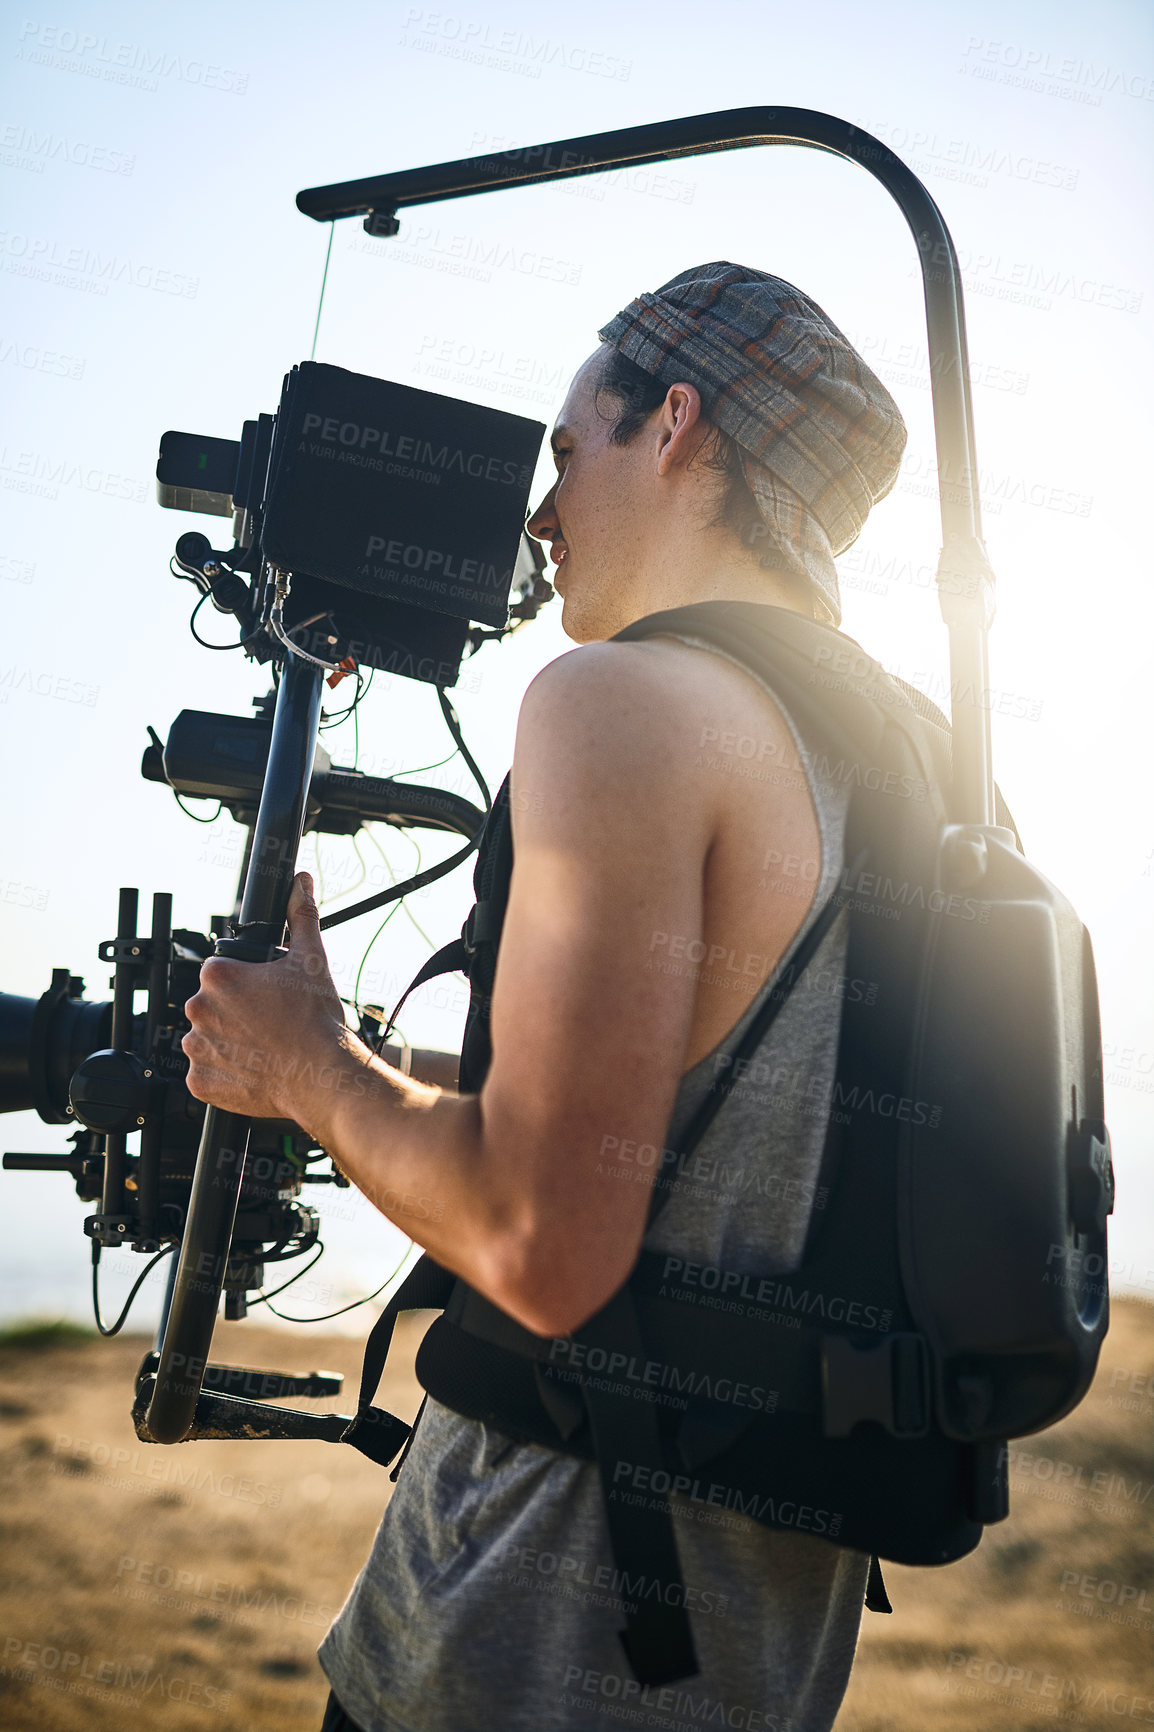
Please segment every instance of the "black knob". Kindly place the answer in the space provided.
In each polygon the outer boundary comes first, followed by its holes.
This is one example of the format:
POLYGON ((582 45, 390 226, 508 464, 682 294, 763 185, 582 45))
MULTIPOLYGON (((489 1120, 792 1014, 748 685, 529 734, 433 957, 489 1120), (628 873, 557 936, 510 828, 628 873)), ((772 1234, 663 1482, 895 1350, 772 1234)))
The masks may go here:
POLYGON ((102 1132, 127 1132, 135 1130, 148 1115, 153 1098, 153 1084, 143 1061, 134 1052, 114 1049, 103 1049, 88 1056, 74 1073, 69 1086, 69 1104, 72 1114, 90 1129, 102 1132))

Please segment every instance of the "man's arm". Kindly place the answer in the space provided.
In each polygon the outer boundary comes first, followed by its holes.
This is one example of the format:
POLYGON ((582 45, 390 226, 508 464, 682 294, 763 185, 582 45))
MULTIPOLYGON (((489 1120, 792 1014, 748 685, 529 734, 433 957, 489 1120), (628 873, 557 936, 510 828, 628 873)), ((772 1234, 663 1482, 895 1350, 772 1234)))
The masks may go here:
MULTIPOLYGON (((430 1084, 450 1093, 457 1093, 460 1061, 458 1056, 441 1050, 410 1048, 407 1074, 419 1082, 430 1084)), ((386 1043, 380 1055, 386 1065, 406 1072, 403 1060, 403 1050, 398 1044, 386 1043)))
POLYGON ((601 1307, 628 1275, 644 1231, 650 1188, 632 1173, 614 1178, 604 1149, 627 1141, 661 1148, 684 1064, 696 992, 691 975, 669 976, 645 968, 656 931, 701 934, 704 868, 715 816, 687 787, 697 727, 650 646, 596 645, 569 653, 534 680, 522 708, 511 782, 515 864, 493 995, 491 1069, 480 1095, 454 1097, 414 1081, 375 1058, 346 1026, 327 969, 315 911, 299 880, 290 910, 290 956, 262 968, 210 958, 188 1012, 191 1092, 234 1111, 290 1117, 309 1130, 371 1201, 442 1263, 528 1327, 544 1334, 570 1332, 601 1307))

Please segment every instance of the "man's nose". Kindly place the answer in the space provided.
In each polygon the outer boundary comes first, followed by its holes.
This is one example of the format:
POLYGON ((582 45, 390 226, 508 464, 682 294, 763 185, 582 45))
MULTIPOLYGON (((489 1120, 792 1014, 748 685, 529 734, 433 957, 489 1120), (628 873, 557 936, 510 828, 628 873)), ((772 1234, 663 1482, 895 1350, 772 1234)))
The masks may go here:
POLYGON ((528 533, 538 539, 552 540, 559 532, 559 526, 555 510, 556 483, 555 482, 526 521, 526 529, 528 533))

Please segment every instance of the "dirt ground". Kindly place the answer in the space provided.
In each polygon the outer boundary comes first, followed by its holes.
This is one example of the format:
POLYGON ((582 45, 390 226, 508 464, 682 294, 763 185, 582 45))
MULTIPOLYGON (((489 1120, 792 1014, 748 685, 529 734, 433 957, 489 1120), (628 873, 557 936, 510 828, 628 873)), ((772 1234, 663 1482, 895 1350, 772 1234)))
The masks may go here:
MULTIPOLYGON (((0 1353, 0 1416, 5 1421, 4 1580, 0 1595, 0 1723, 7 1732, 234 1732, 317 1732, 327 1691, 314 1651, 363 1562, 390 1488, 387 1474, 351 1450, 318 1443, 209 1443, 162 1450, 137 1443, 128 1413, 133 1375, 146 1344, 141 1338, 92 1339, 66 1334, 5 1345, 0 1353)), ((1060 1721, 1087 1728, 1153 1724, 1154 1529, 1154 1306, 1119 1301, 1091 1396, 1067 1421, 1013 1448, 1010 1515, 970 1558, 936 1572, 885 1567, 894 1616, 865 1615, 857 1661, 836 1732, 1032 1732, 1060 1721)), ((359 1371, 359 1345, 344 1338, 291 1335, 247 1323, 218 1326, 213 1357, 235 1365, 343 1371, 348 1393, 321 1406, 350 1411, 359 1371)), ((411 1319, 380 1400, 407 1419, 415 1415, 420 1393, 410 1366, 422 1323, 411 1319)))

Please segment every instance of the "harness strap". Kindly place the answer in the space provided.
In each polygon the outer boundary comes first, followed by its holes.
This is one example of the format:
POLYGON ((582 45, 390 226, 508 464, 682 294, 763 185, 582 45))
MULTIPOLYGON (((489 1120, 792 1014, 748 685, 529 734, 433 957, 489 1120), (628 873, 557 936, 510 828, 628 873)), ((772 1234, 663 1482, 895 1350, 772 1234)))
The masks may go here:
MULTIPOLYGON (((589 1414, 612 1551, 625 1605, 625 1629, 618 1633, 628 1662, 639 1684, 659 1686, 697 1674, 698 1668, 669 1501, 649 1491, 634 1491, 638 1482, 647 1487, 664 1462, 655 1403, 637 1399, 614 1380, 584 1373, 580 1380, 589 1414)), ((582 1331, 582 1338, 606 1351, 644 1358, 645 1349, 631 1293, 624 1286, 582 1331)))
POLYGON ((470 953, 462 936, 451 941, 436 951, 422 966, 406 988, 393 1010, 386 1025, 382 1025, 382 1038, 386 1028, 394 1027, 405 1003, 415 989, 429 980, 445 973, 467 970, 470 953))
POLYGON ((398 1316, 402 1311, 443 1308, 455 1278, 424 1254, 385 1307, 370 1333, 366 1345, 356 1414, 341 1436, 340 1441, 350 1444, 379 1465, 387 1467, 414 1429, 385 1410, 371 1405, 382 1375, 398 1316))
MULTIPOLYGON (((716 1115, 739 1081, 741 1073, 739 1066, 755 1052, 802 974, 812 960, 842 908, 835 890, 796 949, 788 964, 788 977, 779 980, 767 994, 731 1056, 731 1061, 724 1074, 715 1076, 708 1091, 690 1120, 678 1152, 681 1165, 700 1143, 716 1115)), ((655 1183, 647 1224, 652 1225, 669 1199, 671 1184, 667 1179, 660 1187, 655 1183)), ((869 851, 863 848, 849 869, 851 880, 863 869, 869 851)))
MULTIPOLYGON (((908 1331, 889 1330, 863 1342, 861 1329, 803 1320, 780 1290, 790 1288, 790 1276, 732 1278, 741 1285, 716 1291, 679 1279, 686 1266, 660 1252, 642 1251, 629 1281, 630 1333, 636 1328, 639 1345, 627 1351, 621 1339, 603 1347, 600 1313, 571 1338, 535 1336, 464 1283, 459 1282, 445 1311, 446 1320, 476 1339, 533 1362, 542 1374, 537 1386, 562 1437, 568 1440, 583 1414, 570 1412, 578 1380, 601 1374, 648 1406, 661 1391, 674 1398, 689 1392, 677 1438, 682 1460, 691 1468, 718 1451, 707 1434, 721 1414, 748 1423, 754 1409, 728 1407, 715 1393, 722 1382, 755 1384, 764 1377, 763 1411, 811 1417, 826 1437, 846 1436, 863 1420, 873 1421, 896 1438, 924 1436, 931 1415, 924 1337, 908 1331), (718 1311, 710 1303, 714 1298, 733 1301, 718 1311)), ((734 1426, 720 1427, 720 1442, 728 1441, 734 1426)))

